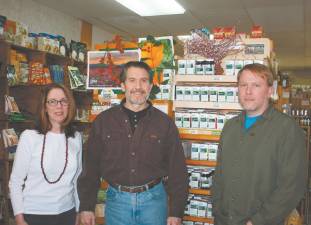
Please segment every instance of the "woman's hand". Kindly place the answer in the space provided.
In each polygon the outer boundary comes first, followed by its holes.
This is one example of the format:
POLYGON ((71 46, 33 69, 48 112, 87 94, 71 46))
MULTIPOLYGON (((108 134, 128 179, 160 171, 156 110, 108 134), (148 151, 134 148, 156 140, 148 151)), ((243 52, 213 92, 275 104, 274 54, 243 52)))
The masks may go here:
POLYGON ((24 218, 23 214, 17 214, 15 217, 16 225, 28 225, 28 224, 24 219, 24 218))

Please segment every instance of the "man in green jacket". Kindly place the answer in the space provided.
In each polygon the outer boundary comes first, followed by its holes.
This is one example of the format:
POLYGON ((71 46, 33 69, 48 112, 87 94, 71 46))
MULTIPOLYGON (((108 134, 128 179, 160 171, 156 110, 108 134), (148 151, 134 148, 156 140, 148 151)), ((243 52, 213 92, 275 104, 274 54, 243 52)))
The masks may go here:
POLYGON ((273 76, 271 72, 266 66, 259 64, 251 64, 246 66, 238 73, 238 90, 239 102, 244 110, 240 115, 230 120, 226 123, 221 135, 218 157, 218 161, 212 189, 213 201, 213 211, 215 219, 215 225, 281 225, 292 210, 296 207, 303 196, 307 186, 307 173, 306 144, 304 132, 292 118, 275 110, 270 103, 270 98, 272 91, 273 76))

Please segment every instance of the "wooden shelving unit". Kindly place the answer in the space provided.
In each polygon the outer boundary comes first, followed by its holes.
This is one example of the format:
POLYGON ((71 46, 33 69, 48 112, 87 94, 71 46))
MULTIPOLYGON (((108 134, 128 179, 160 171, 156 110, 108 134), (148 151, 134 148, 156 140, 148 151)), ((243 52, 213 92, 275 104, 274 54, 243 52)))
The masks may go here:
POLYGON ((195 160, 187 159, 186 162, 187 165, 199 166, 203 166, 214 167, 217 165, 217 162, 215 161, 199 160, 195 160))
POLYGON ((200 222, 213 224, 214 223, 214 219, 213 218, 199 217, 189 216, 185 216, 184 215, 183 220, 196 222, 200 222))
POLYGON ((189 193, 193 194, 202 195, 209 195, 207 196, 211 195, 211 191, 208 189, 197 189, 191 188, 190 190, 189 188, 189 193))
MULTIPOLYGON (((12 64, 11 59, 11 50, 14 50, 25 55, 28 61, 36 61, 47 67, 51 65, 60 65, 64 70, 64 85, 69 86, 68 70, 66 66, 77 66, 84 74, 86 71, 86 63, 75 61, 67 57, 62 56, 20 46, 1 40, 0 41, 0 66, 1 64, 0 73, 0 132, 4 129, 9 128, 13 128, 20 132, 26 129, 30 129, 34 127, 35 121, 33 120, 37 115, 37 107, 39 103, 39 99, 41 92, 45 85, 27 84, 20 84, 9 87, 7 79, 7 65, 12 64), (20 110, 25 113, 27 119, 20 121, 10 121, 7 115, 4 114, 4 95, 13 96, 20 110)), ((3 215, 3 224, 9 224, 9 218, 13 216, 9 212, 9 203, 10 199, 8 197, 8 183, 11 164, 14 161, 8 159, 8 155, 0 137, 0 159, 2 162, 2 166, 0 169, 2 173, 2 177, 1 177, 3 185, 2 190, 4 198, 5 196, 3 215)), ((85 93, 87 94, 87 98, 92 98, 90 92, 81 93, 74 96, 75 98, 81 100, 83 105, 80 107, 87 107, 84 100, 85 93)), ((83 126, 80 130, 85 129, 83 126)), ((79 123, 77 123, 77 124, 79 128, 79 123)))

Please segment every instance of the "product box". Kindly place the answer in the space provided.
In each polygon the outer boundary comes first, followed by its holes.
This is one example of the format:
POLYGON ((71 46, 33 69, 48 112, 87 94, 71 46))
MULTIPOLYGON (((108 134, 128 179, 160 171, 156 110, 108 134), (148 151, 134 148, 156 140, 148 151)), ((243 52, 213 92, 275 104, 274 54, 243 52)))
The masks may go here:
POLYGON ((191 174, 190 179, 189 186, 192 188, 199 188, 200 174, 200 172, 193 171, 191 174))
POLYGON ((167 84, 169 85, 160 85, 161 93, 162 94, 161 99, 168 100, 169 100, 171 95, 170 91, 171 89, 171 85, 167 84))
POLYGON ((235 60, 235 75, 237 75, 239 71, 243 68, 244 64, 243 65, 244 61, 242 60, 235 60))
POLYGON ((208 144, 202 143, 204 144, 200 144, 199 147, 199 159, 202 160, 208 160, 208 144))
POLYGON ((191 126, 191 113, 183 113, 182 118, 183 118, 182 122, 183 120, 183 127, 186 128, 190 128, 191 126))
POLYGON ((202 75, 204 74, 204 70, 203 65, 204 60, 196 60, 195 65, 195 73, 198 75, 202 75))
POLYGON ((217 115, 213 113, 208 113, 207 116, 208 124, 208 128, 211 129, 216 129, 217 117, 217 115))
POLYGON ((190 86, 184 86, 184 96, 183 100, 188 101, 192 101, 192 87, 190 86))
POLYGON ((209 87, 209 101, 212 102, 217 102, 218 100, 218 87, 209 87))
POLYGON ((218 102, 226 102, 226 87, 218 87, 218 100, 217 98, 218 102))
POLYGON ((231 102, 229 103, 235 102, 236 90, 236 88, 232 87, 226 87, 226 102, 231 102))
POLYGON ((186 74, 191 75, 195 74, 195 60, 187 60, 186 65, 186 74))
POLYGON ((201 101, 205 101, 208 102, 209 100, 209 87, 207 86, 202 86, 204 87, 200 87, 200 95, 201 101))
POLYGON ((216 161, 217 159, 217 155, 218 145, 216 144, 211 144, 213 143, 209 144, 208 149, 208 159, 212 161, 216 161))
POLYGON ((183 113, 177 112, 175 112, 175 124, 178 128, 182 128, 183 126, 183 113))
POLYGON ((184 60, 178 60, 178 73, 179 75, 183 75, 186 74, 186 62, 188 61, 184 60))
POLYGON ((226 60, 225 63, 225 72, 224 70, 225 75, 235 75, 235 69, 234 60, 226 60))
POLYGON ((190 213, 189 211, 190 216, 197 216, 198 214, 198 204, 197 200, 192 199, 191 201, 190 199, 190 213))
POLYGON ((223 129, 226 117, 225 115, 219 114, 217 116, 217 130, 222 130, 223 129))
POLYGON ((185 90, 183 86, 176 86, 175 95, 176 95, 175 99, 178 100, 184 100, 184 92, 185 90))
POLYGON ((215 74, 214 67, 215 67, 214 60, 212 59, 207 59, 203 65, 204 73, 206 75, 213 75, 215 74))
POLYGON ((192 143, 191 148, 191 159, 195 160, 199 160, 199 152, 200 144, 198 143, 192 143))
POLYGON ((192 101, 200 101, 200 87, 193 86, 192 89, 192 101))
POLYGON ((208 128, 208 122, 207 113, 203 112, 199 114, 200 116, 200 120, 199 127, 202 128, 208 128))
POLYGON ((163 81, 168 81, 168 83, 171 83, 173 77, 174 71, 175 70, 169 69, 164 69, 163 72, 163 81))
POLYGON ((208 204, 206 203, 208 202, 202 201, 198 201, 198 217, 206 217, 208 204))
POLYGON ((198 113, 191 113, 191 128, 199 128, 200 114, 198 113))

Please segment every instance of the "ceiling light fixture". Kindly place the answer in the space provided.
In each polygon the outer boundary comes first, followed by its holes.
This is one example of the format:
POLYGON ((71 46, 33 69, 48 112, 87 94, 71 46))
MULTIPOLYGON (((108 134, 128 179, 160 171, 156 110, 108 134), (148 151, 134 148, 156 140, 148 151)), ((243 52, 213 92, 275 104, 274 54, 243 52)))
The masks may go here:
POLYGON ((154 16, 165 15, 178 14, 182 14, 186 11, 185 10, 179 3, 174 0, 114 0, 141 16, 154 16))

